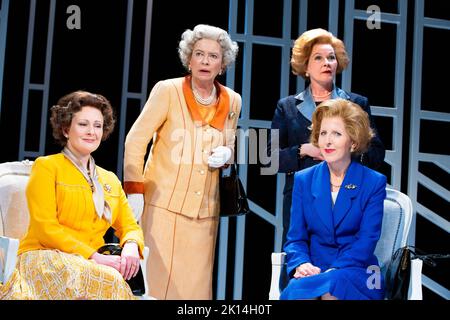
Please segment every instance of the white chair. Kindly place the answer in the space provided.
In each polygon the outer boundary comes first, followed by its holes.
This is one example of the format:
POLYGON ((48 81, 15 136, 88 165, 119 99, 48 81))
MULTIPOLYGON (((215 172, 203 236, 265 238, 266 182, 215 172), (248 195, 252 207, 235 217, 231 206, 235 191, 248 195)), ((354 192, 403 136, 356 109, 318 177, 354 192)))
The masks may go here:
MULTIPOLYGON (((20 161, 0 163, 0 213, 1 217, 0 222, 0 283, 4 283, 8 280, 15 268, 19 243, 19 239, 24 235, 28 227, 29 221, 29 213, 26 199, 25 190, 30 174, 33 161, 26 160, 20 161)), ((145 246, 141 266, 145 287, 145 293, 138 298, 145 299, 155 299, 149 296, 146 275, 146 268, 149 252, 149 248, 145 246)))
POLYGON ((0 164, 0 253, 0 282, 5 283, 9 278, 14 270, 16 263, 19 240, 25 233, 29 222, 29 214, 24 192, 25 188, 27 184, 33 161, 23 160, 25 161, 8 162, 0 164))
POLYGON ((1 217, 0 224, 0 236, 2 236, 19 239, 24 235, 27 229, 29 221, 29 214, 24 192, 26 187, 33 162, 31 161, 26 160, 22 161, 0 163, 0 213, 1 217))
MULTIPOLYGON (((385 275, 393 254, 397 249, 406 245, 413 215, 412 204, 410 198, 406 195, 394 189, 386 188, 387 196, 384 202, 384 211, 381 234, 374 253, 377 257, 381 268, 381 272, 385 275)), ((285 263, 286 254, 282 252, 280 253, 272 253, 272 275, 269 296, 269 300, 278 300, 280 295, 280 280, 281 272, 286 272, 284 267, 285 263)), ((423 261, 419 259, 413 259, 408 296, 408 300, 422 300, 422 278, 421 273, 423 261)))

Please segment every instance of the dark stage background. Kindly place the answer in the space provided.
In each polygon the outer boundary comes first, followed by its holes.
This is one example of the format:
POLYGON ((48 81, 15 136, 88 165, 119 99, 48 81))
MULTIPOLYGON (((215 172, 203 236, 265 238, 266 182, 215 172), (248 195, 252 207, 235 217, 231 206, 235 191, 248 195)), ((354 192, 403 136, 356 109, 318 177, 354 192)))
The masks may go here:
MULTIPOLYGON (((49 92, 48 109, 64 94, 80 89, 104 94, 118 111, 121 103, 127 0, 85 0, 57 0, 56 8, 49 92), (81 10, 81 30, 70 30, 65 26, 69 14, 65 12, 69 5, 78 5, 81 10)), ((153 9, 147 94, 158 80, 185 75, 185 71, 178 58, 177 48, 181 33, 199 23, 213 24, 228 30, 229 16, 229 1, 220 0, 184 1, 154 0, 153 9)), ((18 160, 28 23, 30 1, 16 0, 10 2, 0 121, 0 134, 2 141, 1 162, 18 160)), ((353 56, 352 91, 365 95, 373 105, 392 105, 393 94, 395 30, 384 25, 381 30, 371 32, 367 41, 354 43, 353 56)), ((274 247, 274 228, 256 215, 248 215, 246 227, 244 279, 242 298, 267 300, 270 281, 270 255, 274 247)), ((448 112, 446 95, 450 70, 445 46, 449 41, 448 32, 438 31, 429 35, 424 43, 424 55, 428 62, 423 67, 423 78, 436 81, 424 81, 422 89, 422 102, 440 112, 448 112)), ((275 48, 255 49, 252 63, 254 70, 250 112, 251 118, 270 121, 279 97, 279 78, 280 62, 272 57, 279 54, 275 48)), ((398 132, 404 136, 401 191, 407 193, 409 144, 412 86, 412 50, 414 23, 414 1, 408 1, 407 57, 405 62, 405 108, 403 132, 398 132)), ((259 176, 259 164, 248 166, 248 196, 259 205, 271 212, 275 211, 276 176, 259 176)), ((141 71, 137 62, 142 60, 145 14, 145 1, 134 1, 135 11, 132 39, 136 46, 131 58, 129 91, 139 90, 141 71)), ((265 1, 255 0, 254 32, 265 36, 280 36, 282 22, 282 4, 264 5, 265 1)), ((449 252, 449 233, 418 216, 416 246, 430 252, 449 252)), ((421 134, 421 151, 450 155, 448 139, 449 123, 435 124, 425 124, 421 134)), ((33 52, 33 59, 44 62, 49 3, 41 0, 38 4, 33 52)), ((33 133, 40 129, 41 99, 40 94, 31 94, 29 104, 26 149, 38 149, 39 136, 33 133)), ((98 164, 105 168, 117 172, 118 130, 93 154, 98 164)), ((308 28, 328 27, 328 0, 308 1, 308 28)), ((448 221, 450 209, 449 199, 438 198, 424 188, 420 193, 421 201, 430 202, 448 221)), ((428 0, 426 4, 427 15, 450 21, 448 1, 428 0)), ((232 299, 232 267, 234 263, 234 219, 230 219, 229 254, 226 299, 232 299)), ((387 150, 392 148, 392 122, 383 117, 376 117, 376 123, 387 150)), ((435 270, 424 270, 446 288, 450 288, 449 264, 442 262, 435 270)), ((436 167, 424 164, 421 168, 448 190, 450 189, 449 174, 436 167)), ((397 1, 356 1, 361 8, 375 3, 387 10, 395 11, 397 1)), ((127 108, 126 133, 140 112, 141 105, 135 104, 127 108)), ((53 141, 49 124, 46 133, 45 154, 57 153, 60 149, 53 141)), ((237 72, 235 90, 242 94, 244 90, 239 75, 243 66, 242 47, 236 63, 237 72)), ((31 81, 42 82, 44 63, 32 63, 31 81)), ((344 1, 341 1, 337 36, 342 39, 344 27, 344 1)), ((365 22, 355 23, 354 38, 367 37, 365 22)), ((424 299, 443 299, 430 290, 424 288, 424 299)), ((292 39, 296 39, 299 21, 293 14, 292 39)), ((238 31, 244 32, 243 14, 240 10, 238 31)), ((295 94, 295 77, 291 76, 289 92, 295 94)), ((380 170, 389 177, 392 169, 388 164, 380 170)), ((299 1, 293 1, 293 12, 298 11, 299 1)), ((240 0, 239 6, 244 7, 246 1, 240 0)), ((225 83, 226 77, 222 76, 219 81, 225 83)), ((341 84, 341 77, 337 77, 337 85, 341 84)))

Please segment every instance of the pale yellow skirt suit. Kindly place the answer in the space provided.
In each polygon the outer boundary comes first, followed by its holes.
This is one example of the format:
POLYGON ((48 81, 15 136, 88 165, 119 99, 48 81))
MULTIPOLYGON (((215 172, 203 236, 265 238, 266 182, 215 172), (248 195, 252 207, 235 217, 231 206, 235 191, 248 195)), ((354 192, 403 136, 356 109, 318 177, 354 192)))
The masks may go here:
POLYGON ((237 123, 241 107, 241 96, 231 89, 216 83, 219 95, 218 103, 212 107, 216 112, 205 117, 205 112, 197 105, 190 87, 190 76, 157 82, 153 89, 140 115, 128 133, 125 144, 124 175, 124 187, 126 193, 144 193, 145 207, 141 222, 146 245, 150 248, 147 277, 151 295, 159 299, 212 299, 212 276, 215 246, 219 217, 219 197, 218 188, 219 170, 208 167, 207 161, 212 149, 218 146, 228 146, 234 153, 234 147, 237 123), (144 168, 144 159, 149 141, 153 142, 149 157, 144 168))

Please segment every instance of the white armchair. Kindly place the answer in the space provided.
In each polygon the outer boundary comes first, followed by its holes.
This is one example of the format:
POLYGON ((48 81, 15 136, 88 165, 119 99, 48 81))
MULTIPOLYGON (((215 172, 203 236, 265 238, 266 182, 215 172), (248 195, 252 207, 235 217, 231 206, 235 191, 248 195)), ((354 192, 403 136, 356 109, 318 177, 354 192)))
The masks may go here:
MULTIPOLYGON (((406 245, 413 215, 412 204, 410 198, 406 195, 394 189, 386 188, 387 196, 384 202, 384 212, 382 226, 381 235, 375 250, 375 254, 377 257, 381 268, 381 272, 385 275, 393 254, 397 249, 406 245)), ((286 254, 283 252, 279 253, 272 253, 272 275, 269 296, 269 300, 278 300, 280 295, 280 280, 281 272, 286 272, 284 267, 286 254)), ((413 259, 411 267, 412 267, 408 295, 408 300, 422 300, 422 277, 421 273, 423 261, 419 259, 413 259)))
MULTIPOLYGON (((30 174, 33 161, 26 160, 20 161, 0 163, 0 213, 1 217, 0 222, 0 283, 4 283, 8 280, 15 268, 19 244, 19 240, 25 233, 28 227, 29 221, 29 213, 26 199, 25 190, 30 174)), ((143 260, 141 260, 141 267, 144 279, 145 289, 145 294, 139 298, 146 299, 154 299, 148 295, 148 291, 146 275, 146 268, 149 252, 149 248, 145 246, 143 254, 143 260)))
POLYGON ((0 213, 1 217, 0 224, 0 236, 2 236, 19 239, 24 235, 27 229, 29 221, 29 214, 24 192, 26 187, 33 162, 31 161, 26 160, 22 161, 0 163, 0 213))
POLYGON ((29 214, 24 192, 32 166, 32 161, 25 160, 23 161, 0 163, 0 257, 0 282, 5 283, 9 278, 14 270, 16 263, 19 240, 25 233, 29 222, 29 214))

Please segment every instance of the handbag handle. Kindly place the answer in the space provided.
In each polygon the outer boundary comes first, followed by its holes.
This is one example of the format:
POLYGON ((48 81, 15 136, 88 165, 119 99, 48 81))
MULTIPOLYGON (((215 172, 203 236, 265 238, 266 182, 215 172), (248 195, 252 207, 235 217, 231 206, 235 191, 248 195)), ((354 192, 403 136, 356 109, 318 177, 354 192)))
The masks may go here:
POLYGON ((221 168, 221 173, 222 177, 226 177, 235 176, 237 175, 236 164, 234 163, 230 164, 227 168, 221 168))
POLYGON ((426 264, 432 267, 436 267, 437 263, 435 260, 438 259, 450 259, 450 254, 428 254, 424 252, 424 251, 414 246, 406 246, 413 256, 413 258, 417 258, 421 260, 426 264))

